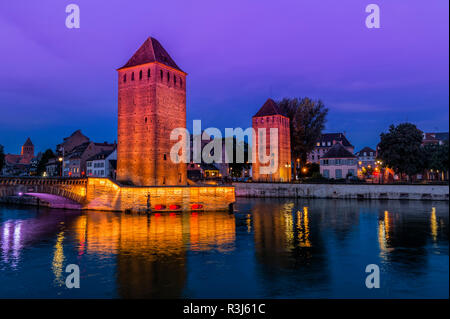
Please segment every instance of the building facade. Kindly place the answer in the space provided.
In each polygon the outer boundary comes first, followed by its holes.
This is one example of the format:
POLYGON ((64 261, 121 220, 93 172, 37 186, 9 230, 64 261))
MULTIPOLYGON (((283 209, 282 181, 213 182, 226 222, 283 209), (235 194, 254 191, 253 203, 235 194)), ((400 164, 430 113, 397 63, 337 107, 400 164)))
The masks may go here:
POLYGON ((252 173, 253 173, 252 179, 255 181, 270 181, 291 182, 291 160, 290 137, 290 129, 289 118, 282 114, 279 110, 277 105, 272 99, 268 99, 257 113, 252 117, 252 127, 254 132, 252 153, 253 153, 252 173), (271 154, 274 145, 270 146, 270 128, 278 129, 277 143, 276 152, 271 154), (274 157, 274 163, 262 163, 260 160, 260 151, 265 152, 263 155, 274 157), (276 167, 276 172, 269 174, 263 174, 261 168, 274 164, 276 167), (265 136, 266 149, 261 149, 260 144, 265 136), (259 137, 259 130, 262 130, 263 134, 259 137))
POLYGON ((312 152, 307 155, 307 161, 311 163, 315 163, 319 164, 321 157, 327 153, 331 148, 331 147, 337 143, 342 144, 349 152, 353 154, 354 150, 354 146, 349 142, 344 133, 323 133, 317 141, 315 146, 312 152))
POLYGON ((337 143, 331 147, 329 151, 322 156, 320 160, 320 172, 323 177, 333 179, 338 179, 347 178, 351 176, 357 177, 357 157, 350 152, 341 144, 337 143))
POLYGON ((64 155, 63 172, 63 176, 68 177, 81 177, 86 176, 86 161, 93 156, 105 151, 113 151, 116 147, 116 145, 105 142, 104 143, 86 142, 76 147, 69 153, 64 155))
POLYGON ((115 170, 114 163, 117 159, 117 150, 109 150, 107 151, 103 151, 97 154, 90 158, 86 162, 86 168, 87 176, 94 177, 102 177, 115 178, 115 170))
POLYGON ((186 185, 187 181, 186 163, 172 163, 170 156, 170 149, 175 142, 170 140, 170 133, 174 128, 186 128, 186 73, 179 68, 170 56, 157 40, 149 37, 124 66, 118 69, 119 88, 118 107, 118 138, 117 161, 117 180, 125 183, 142 186, 165 185, 186 185))

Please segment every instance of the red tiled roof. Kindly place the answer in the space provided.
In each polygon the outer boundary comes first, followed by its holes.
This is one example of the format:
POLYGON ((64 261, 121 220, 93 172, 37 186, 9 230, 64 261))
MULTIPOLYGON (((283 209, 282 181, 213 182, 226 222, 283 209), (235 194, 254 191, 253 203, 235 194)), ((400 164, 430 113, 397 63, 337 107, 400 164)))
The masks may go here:
POLYGON ((118 70, 125 68, 144 64, 154 62, 158 62, 180 71, 183 72, 177 65, 170 56, 167 52, 157 40, 151 37, 149 37, 134 54, 128 61, 128 62, 118 70))
POLYGON ((269 98, 260 109, 253 117, 260 117, 276 115, 283 115, 279 110, 277 105, 273 100, 269 98))

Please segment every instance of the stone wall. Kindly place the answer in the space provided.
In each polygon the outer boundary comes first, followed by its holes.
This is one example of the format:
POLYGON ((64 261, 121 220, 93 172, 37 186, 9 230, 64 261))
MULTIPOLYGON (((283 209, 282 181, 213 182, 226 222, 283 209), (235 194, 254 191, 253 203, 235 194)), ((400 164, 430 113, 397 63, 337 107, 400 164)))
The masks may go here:
POLYGON ((202 210, 209 211, 223 211, 229 209, 229 204, 235 203, 235 195, 233 187, 211 186, 183 186, 139 187, 127 186, 119 185, 108 179, 104 178, 88 178, 86 202, 82 209, 117 211, 146 211, 148 198, 153 211, 157 204, 167 207, 162 210, 169 210, 170 205, 176 205, 181 206, 175 210, 186 211, 191 211, 192 204, 199 204, 203 205, 202 210))
POLYGON ((449 186, 443 185, 372 185, 322 184, 299 184, 277 183, 233 183, 237 197, 282 197, 295 198, 299 197, 304 198, 331 198, 354 199, 402 199, 425 200, 449 200, 449 186))

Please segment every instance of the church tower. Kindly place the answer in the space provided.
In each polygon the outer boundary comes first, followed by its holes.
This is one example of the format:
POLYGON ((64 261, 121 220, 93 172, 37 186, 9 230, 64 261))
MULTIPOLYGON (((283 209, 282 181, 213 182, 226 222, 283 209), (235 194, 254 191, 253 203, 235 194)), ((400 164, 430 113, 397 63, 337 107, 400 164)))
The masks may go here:
POLYGON ((34 157, 34 146, 29 137, 28 137, 26 141, 23 145, 21 149, 21 155, 24 157, 30 158, 34 157))
POLYGON ((119 86, 118 91, 118 135, 117 158, 117 181, 140 186, 187 185, 187 172, 185 163, 172 163, 170 156, 171 147, 178 141, 170 141, 170 132, 176 128, 186 128, 186 73, 181 70, 162 46, 156 39, 149 37, 122 68, 118 69, 119 86))
POLYGON ((254 181, 274 181, 291 182, 291 163, 290 128, 289 118, 282 114, 279 110, 277 105, 273 100, 269 98, 257 113, 252 117, 252 126, 255 135, 253 138, 253 157, 252 172, 254 181), (267 156, 273 155, 278 166, 276 172, 269 174, 262 174, 260 168, 264 166, 269 166, 269 163, 261 163, 259 159, 259 146, 261 142, 258 136, 258 130, 262 128, 265 136, 266 147, 264 150, 267 156), (275 127, 278 131, 278 136, 276 141, 277 145, 277 152, 273 154, 270 154, 271 150, 270 143, 270 129, 275 127))

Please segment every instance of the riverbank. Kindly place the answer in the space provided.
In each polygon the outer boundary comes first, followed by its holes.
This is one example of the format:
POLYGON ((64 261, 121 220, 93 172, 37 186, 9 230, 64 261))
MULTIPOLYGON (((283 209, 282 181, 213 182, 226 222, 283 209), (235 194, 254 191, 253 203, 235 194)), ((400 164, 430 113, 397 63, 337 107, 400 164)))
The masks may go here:
POLYGON ((278 198, 320 198, 343 199, 370 199, 393 200, 438 200, 449 201, 449 185, 398 185, 368 184, 364 185, 358 184, 354 185, 344 184, 302 184, 280 183, 233 183, 236 197, 278 198))

